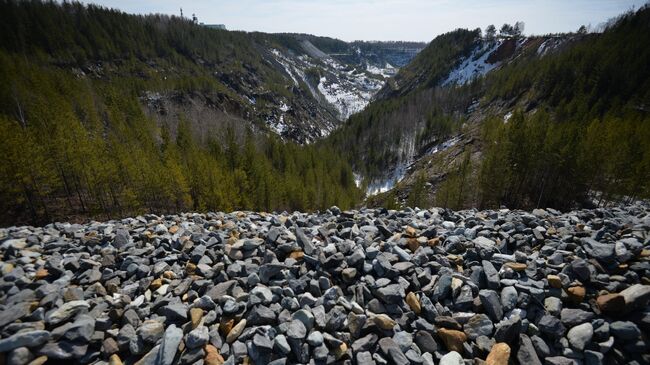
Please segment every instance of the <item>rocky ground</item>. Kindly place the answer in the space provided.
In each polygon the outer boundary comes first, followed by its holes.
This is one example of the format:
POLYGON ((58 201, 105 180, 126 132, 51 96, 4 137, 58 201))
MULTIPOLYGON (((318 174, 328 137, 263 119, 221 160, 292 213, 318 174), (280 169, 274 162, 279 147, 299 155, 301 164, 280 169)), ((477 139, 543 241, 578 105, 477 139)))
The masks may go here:
POLYGON ((500 364, 646 364, 650 362, 650 237, 650 207, 638 205, 621 208, 578 211, 564 214, 551 210, 519 211, 453 211, 439 209, 407 211, 366 210, 342 212, 335 207, 321 214, 210 213, 136 217, 115 221, 0 229, 0 336, 0 364, 85 363, 104 364, 235 364, 336 363, 359 364, 450 364, 475 363, 500 364))

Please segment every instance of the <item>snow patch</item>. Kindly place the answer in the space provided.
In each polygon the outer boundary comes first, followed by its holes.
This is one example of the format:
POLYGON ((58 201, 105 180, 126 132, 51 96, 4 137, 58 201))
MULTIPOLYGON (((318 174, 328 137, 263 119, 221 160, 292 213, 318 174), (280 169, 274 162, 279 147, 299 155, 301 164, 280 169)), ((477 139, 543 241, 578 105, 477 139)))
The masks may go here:
POLYGON ((544 41, 539 47, 537 50, 537 54, 538 56, 542 56, 556 49, 562 44, 565 42, 565 38, 561 38, 557 37, 559 38, 549 38, 544 41))
POLYGON ((372 74, 381 76, 385 78, 388 78, 394 76, 397 72, 397 68, 394 67, 388 63, 383 67, 379 67, 375 65, 367 64, 366 67, 366 71, 372 74))
POLYGON ((284 115, 280 115, 277 119, 273 116, 269 117, 266 121, 266 123, 270 130, 277 134, 281 136, 289 130, 289 126, 285 123, 284 119, 284 115))
POLYGON ((408 163, 402 163, 397 166, 387 178, 383 180, 373 182, 369 184, 366 190, 366 196, 372 196, 387 192, 393 188, 398 183, 403 180, 408 169, 408 163))
POLYGON ((459 135, 452 138, 448 140, 434 146, 428 149, 426 153, 428 155, 430 155, 446 150, 455 145, 461 140, 462 136, 463 135, 459 135))
POLYGON ((505 124, 509 123, 508 122, 511 118, 513 114, 511 111, 509 112, 508 113, 504 115, 503 119, 503 123, 505 124))
MULTIPOLYGON (((307 84, 314 97, 332 105, 338 113, 341 120, 345 120, 353 114, 363 110, 370 100, 383 86, 385 81, 372 78, 367 75, 363 69, 350 68, 329 57, 315 59, 306 54, 298 57, 288 57, 276 49, 270 50, 277 61, 282 65, 286 72, 298 86, 300 80, 307 84), (322 75, 316 88, 314 89, 305 75, 305 69, 316 68, 322 71, 322 75)), ((391 64, 387 64, 385 69, 376 69, 387 75, 391 72, 390 69, 395 69, 391 64)), ((328 135, 330 131, 326 131, 328 135)))
POLYGON ((470 55, 457 67, 451 71, 447 78, 442 84, 443 85, 455 84, 460 85, 464 84, 476 78, 484 75, 500 65, 500 62, 494 63, 488 63, 487 60, 492 53, 504 42, 500 40, 492 44, 484 43, 474 49, 470 55))

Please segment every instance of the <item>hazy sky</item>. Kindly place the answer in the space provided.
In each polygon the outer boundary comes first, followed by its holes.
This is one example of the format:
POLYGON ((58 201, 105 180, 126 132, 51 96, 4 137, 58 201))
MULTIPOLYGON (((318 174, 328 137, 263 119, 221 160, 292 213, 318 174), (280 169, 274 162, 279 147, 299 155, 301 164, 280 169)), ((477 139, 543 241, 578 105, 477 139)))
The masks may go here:
POLYGON ((155 13, 178 14, 181 6, 186 16, 196 13, 200 21, 207 24, 223 23, 231 30, 274 32, 298 32, 334 37, 348 41, 355 40, 406 40, 429 41, 437 35, 458 28, 484 28, 489 24, 501 25, 506 22, 525 21, 525 34, 541 34, 576 30, 582 24, 595 26, 624 11, 644 5, 648 0, 441 0, 195 0, 191 1, 169 0, 95 0, 90 2, 120 9, 130 13, 155 13))

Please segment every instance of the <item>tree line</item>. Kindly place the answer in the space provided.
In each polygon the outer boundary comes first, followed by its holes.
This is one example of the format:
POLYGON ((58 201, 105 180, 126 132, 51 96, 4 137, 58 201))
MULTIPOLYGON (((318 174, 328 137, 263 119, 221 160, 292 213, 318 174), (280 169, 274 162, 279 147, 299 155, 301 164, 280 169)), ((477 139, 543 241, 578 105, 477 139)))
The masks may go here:
POLYGON ((159 123, 145 114, 141 100, 148 92, 175 93, 210 93, 217 101, 237 106, 240 96, 213 73, 255 74, 260 89, 288 91, 276 70, 260 58, 255 43, 278 40, 261 35, 207 29, 179 17, 130 15, 97 6, 74 3, 3 0, 0 4, 0 131, 3 142, 0 146, 0 224, 43 223, 58 220, 119 217, 148 212, 224 210, 314 210, 336 205, 347 208, 358 202, 363 195, 355 184, 351 167, 338 152, 327 146, 300 146, 266 134, 256 120, 245 119, 247 110, 225 109, 229 116, 214 130, 197 130, 193 116, 180 114, 177 120, 159 123))
POLYGON ((484 106, 506 100, 515 100, 518 106, 512 117, 491 116, 482 125, 479 146, 474 147, 481 155, 472 168, 466 169, 467 162, 459 163, 436 192, 435 203, 456 208, 475 206, 486 208, 504 206, 519 208, 550 207, 569 209, 579 206, 601 206, 608 203, 650 198, 650 68, 650 52, 646 46, 650 39, 650 9, 646 8, 622 16, 602 34, 579 34, 567 36, 569 46, 540 58, 533 54, 525 54, 515 62, 489 75, 482 81, 485 89, 484 106))

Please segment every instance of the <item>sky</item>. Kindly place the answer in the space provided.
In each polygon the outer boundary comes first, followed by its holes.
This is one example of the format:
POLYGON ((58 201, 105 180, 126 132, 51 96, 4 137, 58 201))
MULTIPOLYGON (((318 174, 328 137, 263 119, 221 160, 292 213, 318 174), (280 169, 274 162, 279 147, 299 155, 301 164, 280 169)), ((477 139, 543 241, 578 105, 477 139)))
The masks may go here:
POLYGON ((541 34, 574 31, 581 25, 591 25, 595 27, 613 17, 633 8, 637 9, 648 0, 340 0, 194 0, 190 1, 170 0, 92 0, 82 2, 98 4, 136 14, 158 13, 179 15, 181 6, 186 17, 196 14, 200 22, 208 24, 225 24, 227 29, 276 33, 282 32, 306 33, 337 38, 347 41, 358 40, 390 40, 429 41, 439 34, 459 28, 484 28, 491 23, 498 27, 504 23, 525 22, 525 34, 541 34))

